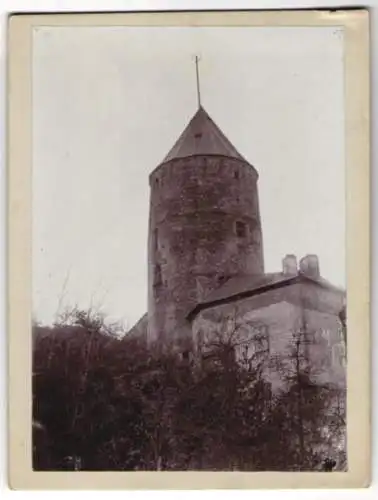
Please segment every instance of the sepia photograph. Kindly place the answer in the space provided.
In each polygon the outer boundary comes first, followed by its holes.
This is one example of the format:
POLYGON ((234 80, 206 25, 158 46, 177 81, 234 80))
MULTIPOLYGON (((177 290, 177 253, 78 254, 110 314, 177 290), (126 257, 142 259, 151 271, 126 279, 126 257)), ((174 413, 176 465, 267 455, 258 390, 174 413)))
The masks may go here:
POLYGON ((217 472, 288 472, 349 474, 347 364, 348 360, 350 282, 347 271, 348 183, 346 82, 345 77, 346 29, 340 22, 323 25, 193 25, 43 24, 33 27, 30 41, 31 249, 30 458, 33 471, 107 472, 186 471, 217 472))
POLYGON ((132 470, 344 470, 347 466, 345 431, 346 296, 345 287, 345 188, 343 94, 342 28, 45 28, 36 29, 33 36, 33 335, 33 466, 37 469, 132 470))

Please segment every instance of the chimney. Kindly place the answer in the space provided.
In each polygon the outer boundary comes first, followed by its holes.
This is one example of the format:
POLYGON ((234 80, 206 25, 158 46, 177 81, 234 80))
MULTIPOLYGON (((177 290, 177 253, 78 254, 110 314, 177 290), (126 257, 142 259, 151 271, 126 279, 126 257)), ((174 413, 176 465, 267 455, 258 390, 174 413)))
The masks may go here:
POLYGON ((300 260, 300 272, 305 275, 312 278, 318 278, 320 277, 320 273, 318 256, 316 255, 310 254, 312 255, 307 255, 300 260))
POLYGON ((284 258, 282 262, 283 274, 287 276, 296 276, 298 271, 297 263, 297 259, 295 255, 291 254, 287 254, 284 258))

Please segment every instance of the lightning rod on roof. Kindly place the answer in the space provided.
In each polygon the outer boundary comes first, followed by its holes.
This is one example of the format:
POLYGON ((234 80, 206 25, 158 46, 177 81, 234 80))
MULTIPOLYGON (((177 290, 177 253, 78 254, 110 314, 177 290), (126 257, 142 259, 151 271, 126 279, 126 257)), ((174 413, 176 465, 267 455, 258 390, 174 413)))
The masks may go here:
POLYGON ((200 58, 197 54, 195 57, 196 73, 197 92, 197 96, 198 106, 200 109, 201 105, 200 86, 199 71, 199 64, 200 58))

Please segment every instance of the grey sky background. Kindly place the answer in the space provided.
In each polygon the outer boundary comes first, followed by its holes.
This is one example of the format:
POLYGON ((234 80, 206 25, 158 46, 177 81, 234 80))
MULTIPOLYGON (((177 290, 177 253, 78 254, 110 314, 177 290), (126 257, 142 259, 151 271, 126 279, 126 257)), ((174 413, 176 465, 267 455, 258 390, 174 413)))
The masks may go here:
POLYGON ((345 185, 343 64, 343 34, 340 28, 54 28, 36 29, 33 37, 33 312, 36 319, 48 323, 67 306, 100 307, 114 320, 121 320, 130 327, 147 309, 147 236, 149 201, 148 175, 165 156, 197 109, 194 54, 200 54, 201 95, 203 106, 239 151, 258 170, 266 272, 280 270, 282 257, 287 253, 295 253, 299 258, 308 253, 318 253, 322 275, 336 285, 345 286, 345 185))

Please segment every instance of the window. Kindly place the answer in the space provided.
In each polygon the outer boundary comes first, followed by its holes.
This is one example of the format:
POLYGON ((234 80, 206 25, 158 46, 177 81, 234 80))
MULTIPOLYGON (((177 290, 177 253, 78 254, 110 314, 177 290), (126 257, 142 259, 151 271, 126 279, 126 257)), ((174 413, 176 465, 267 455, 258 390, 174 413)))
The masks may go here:
POLYGON ((250 350, 248 344, 246 345, 242 345, 240 346, 240 350, 241 358, 244 360, 248 359, 250 357, 249 354, 250 354, 249 352, 250 350))
POLYGON ((240 221, 237 221, 236 224, 235 228, 236 230, 236 234, 238 238, 242 238, 246 237, 247 233, 247 226, 244 222, 240 221))
POLYGON ((188 351, 183 351, 181 354, 181 356, 182 360, 187 361, 191 360, 190 359, 190 352, 188 351))
POLYGON ((234 173, 234 177, 235 179, 239 179, 239 171, 235 171, 234 173))
POLYGON ((156 264, 154 270, 154 286, 158 286, 162 284, 162 277, 161 266, 158 264, 156 264))
POLYGON ((335 366, 343 366, 344 362, 344 357, 343 346, 338 344, 334 344, 332 348, 332 365, 335 366))
POLYGON ((266 403, 267 402, 271 402, 270 401, 272 397, 272 386, 271 382, 265 382, 263 389, 264 394, 266 403))

